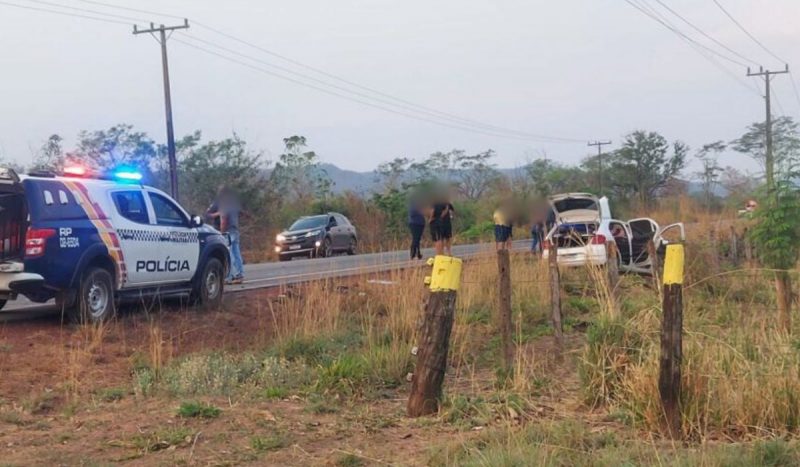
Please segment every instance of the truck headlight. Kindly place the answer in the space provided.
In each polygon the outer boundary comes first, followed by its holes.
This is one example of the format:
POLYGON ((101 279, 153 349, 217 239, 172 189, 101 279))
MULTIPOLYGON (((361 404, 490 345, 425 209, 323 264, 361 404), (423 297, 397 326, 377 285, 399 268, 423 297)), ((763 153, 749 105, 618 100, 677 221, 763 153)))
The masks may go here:
POLYGON ((276 237, 276 242, 281 243, 285 241, 286 239, 285 235, 279 234, 276 237))
POLYGON ((306 234, 305 237, 313 237, 318 236, 321 232, 321 230, 313 230, 315 231, 311 231, 306 234))

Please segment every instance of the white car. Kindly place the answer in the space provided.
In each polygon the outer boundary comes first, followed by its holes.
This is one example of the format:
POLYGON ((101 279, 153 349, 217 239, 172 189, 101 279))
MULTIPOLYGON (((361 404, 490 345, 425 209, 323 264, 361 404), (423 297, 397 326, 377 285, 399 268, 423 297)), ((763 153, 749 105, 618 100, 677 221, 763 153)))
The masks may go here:
POLYGON ((685 239, 684 223, 674 223, 662 228, 655 220, 648 218, 639 218, 623 221, 612 218, 607 197, 598 198, 589 193, 568 193, 549 197, 552 227, 545 237, 544 258, 549 256, 549 245, 557 246, 557 260, 559 265, 570 267, 593 265, 601 266, 607 264, 608 258, 606 243, 610 241, 616 242, 618 253, 617 261, 620 271, 649 273, 651 265, 647 244, 653 241, 657 252, 663 252, 670 236, 677 235, 674 239, 680 241, 685 239))

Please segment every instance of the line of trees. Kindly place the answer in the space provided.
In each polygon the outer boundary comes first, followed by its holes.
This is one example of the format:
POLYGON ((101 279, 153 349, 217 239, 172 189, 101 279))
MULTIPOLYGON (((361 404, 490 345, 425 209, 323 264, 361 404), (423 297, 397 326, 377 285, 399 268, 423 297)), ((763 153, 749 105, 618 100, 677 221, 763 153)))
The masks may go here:
MULTIPOLYGON (((304 136, 296 135, 283 139, 285 149, 275 162, 266 159, 263 153, 250 147, 236 134, 221 140, 204 141, 200 130, 176 140, 182 202, 191 212, 202 213, 221 185, 227 185, 240 192, 246 208, 257 215, 250 243, 251 251, 268 251, 270 237, 262 233, 278 231, 299 215, 338 210, 351 217, 359 228, 363 246, 372 249, 389 246, 391 241, 405 236, 407 199, 419 187, 436 181, 451 186, 457 213, 455 230, 467 239, 491 232, 491 213, 499 201, 511 197, 524 202, 559 192, 577 191, 596 192, 600 171, 598 156, 588 156, 578 165, 567 165, 545 158, 534 160, 512 171, 498 169, 495 161, 497 156, 491 148, 474 154, 456 148, 447 152, 435 152, 424 158, 397 157, 379 165, 374 172, 375 185, 371 191, 363 193, 337 192, 318 155, 304 136)), ((668 140, 657 132, 636 130, 625 136, 619 148, 603 156, 603 184, 617 211, 651 207, 663 197, 686 191, 685 181, 680 179, 692 151, 684 142, 668 140)), ((135 166, 143 172, 147 183, 162 188, 168 188, 166 147, 129 124, 119 124, 104 130, 81 131, 73 148, 67 150, 60 134, 50 135, 36 151, 29 169, 58 171, 71 162, 78 162, 101 170, 122 165, 135 166)), ((755 178, 732 167, 721 167, 719 156, 729 150, 747 154, 762 163, 764 159, 763 123, 753 123, 742 136, 731 142, 716 141, 703 146, 694 153, 702 169, 693 175, 702 185, 702 200, 710 209, 720 206, 719 187, 740 197, 749 196, 756 187, 755 178)), ((775 122, 775 156, 779 173, 791 174, 800 157, 800 138, 797 125, 790 117, 780 117, 775 122)))

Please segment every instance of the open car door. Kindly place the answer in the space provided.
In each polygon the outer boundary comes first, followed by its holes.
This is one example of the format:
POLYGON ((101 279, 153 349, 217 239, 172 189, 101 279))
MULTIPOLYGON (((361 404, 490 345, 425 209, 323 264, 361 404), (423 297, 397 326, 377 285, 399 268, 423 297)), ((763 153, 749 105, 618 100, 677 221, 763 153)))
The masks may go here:
POLYGON ((657 236, 661 230, 659 226, 653 219, 647 218, 638 218, 627 221, 631 232, 631 266, 637 268, 649 268, 651 263, 648 251, 648 243, 655 242, 655 246, 658 247, 657 236))
POLYGON ((662 260, 664 258, 666 251, 666 245, 674 243, 684 243, 686 238, 684 223, 678 222, 666 226, 658 230, 654 239, 657 253, 662 260))

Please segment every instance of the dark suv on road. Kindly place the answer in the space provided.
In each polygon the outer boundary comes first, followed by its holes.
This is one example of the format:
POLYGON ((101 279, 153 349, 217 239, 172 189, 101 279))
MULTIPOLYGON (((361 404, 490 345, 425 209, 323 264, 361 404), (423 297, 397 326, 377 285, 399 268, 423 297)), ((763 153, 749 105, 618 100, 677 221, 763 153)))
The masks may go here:
POLYGON ((286 230, 276 236, 275 252, 279 255, 279 261, 287 261, 297 256, 312 257, 328 257, 338 252, 345 252, 350 255, 356 254, 357 240, 356 229, 344 215, 334 212, 326 214, 302 217, 296 221, 286 230))

